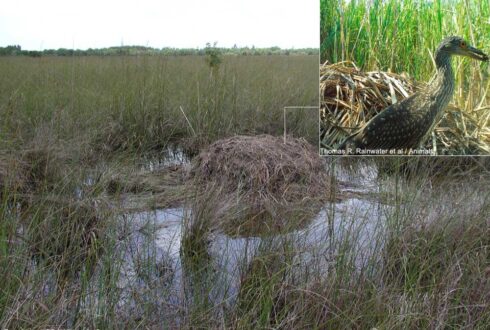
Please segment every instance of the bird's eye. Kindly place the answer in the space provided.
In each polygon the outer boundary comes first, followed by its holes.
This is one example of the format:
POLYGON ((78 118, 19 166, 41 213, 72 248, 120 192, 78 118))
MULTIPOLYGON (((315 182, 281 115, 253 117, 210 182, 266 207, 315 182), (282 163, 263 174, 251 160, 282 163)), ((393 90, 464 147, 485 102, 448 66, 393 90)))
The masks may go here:
POLYGON ((463 41, 460 43, 461 47, 465 48, 467 46, 466 42, 463 41))

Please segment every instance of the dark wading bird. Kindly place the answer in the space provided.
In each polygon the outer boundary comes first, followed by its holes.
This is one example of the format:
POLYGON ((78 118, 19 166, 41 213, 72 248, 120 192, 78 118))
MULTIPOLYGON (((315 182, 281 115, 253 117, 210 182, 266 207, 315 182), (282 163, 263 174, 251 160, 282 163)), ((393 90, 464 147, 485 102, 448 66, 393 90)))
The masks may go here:
POLYGON ((355 149, 401 149, 406 152, 410 149, 420 148, 432 131, 434 127, 442 117, 445 109, 452 97, 454 90, 454 78, 451 63, 451 55, 465 56, 482 61, 488 61, 489 57, 481 51, 471 46, 461 37, 452 36, 443 40, 438 47, 435 54, 436 73, 426 90, 414 94, 400 102, 389 106, 370 120, 358 131, 346 139, 338 148, 351 153, 357 153, 355 149))

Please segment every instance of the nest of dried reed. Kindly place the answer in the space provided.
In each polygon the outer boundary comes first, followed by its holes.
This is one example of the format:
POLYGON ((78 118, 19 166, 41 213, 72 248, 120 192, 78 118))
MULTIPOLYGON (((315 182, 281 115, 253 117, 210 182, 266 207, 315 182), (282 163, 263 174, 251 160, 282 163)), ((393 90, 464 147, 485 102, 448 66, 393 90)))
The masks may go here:
POLYGON ((201 152, 194 161, 191 174, 197 184, 204 192, 208 192, 212 189, 217 194, 215 210, 221 210, 221 217, 232 232, 239 227, 264 230, 264 227, 280 229, 287 227, 293 214, 299 218, 305 218, 300 213, 316 214, 330 191, 323 160, 319 156, 317 151, 309 144, 305 140, 288 137, 285 141, 280 137, 275 137, 268 135, 258 136, 237 136, 217 141, 201 152), (231 216, 234 211, 239 216, 231 216))
MULTIPOLYGON (((353 133, 386 107, 401 100, 426 87, 427 83, 416 82, 405 74, 397 74, 379 71, 365 72, 358 69, 353 62, 343 62, 332 64, 325 62, 320 68, 321 110, 321 147, 327 149, 335 149, 345 138, 353 133)), ((460 109, 454 103, 450 103, 443 118, 435 128, 432 138, 426 141, 426 149, 433 149, 435 154, 464 155, 475 155, 490 154, 490 126, 488 125, 490 117, 490 107, 480 105, 475 109, 460 109)))

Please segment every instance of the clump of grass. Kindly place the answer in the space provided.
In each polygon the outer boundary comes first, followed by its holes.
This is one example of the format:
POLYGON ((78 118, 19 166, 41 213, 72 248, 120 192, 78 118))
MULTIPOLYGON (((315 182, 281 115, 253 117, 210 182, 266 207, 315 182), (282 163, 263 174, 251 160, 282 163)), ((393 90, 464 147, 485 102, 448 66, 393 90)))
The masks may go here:
POLYGON ((105 205, 102 199, 98 198, 96 187, 77 192, 72 190, 75 186, 70 181, 74 179, 73 174, 69 178, 64 177, 65 181, 59 181, 55 184, 50 180, 36 180, 36 190, 21 194, 15 191, 7 191, 0 205, 0 216, 5 220, 0 228, 1 252, 0 260, 2 275, 5 281, 1 283, 2 298, 0 302, 0 323, 6 327, 18 327, 47 326, 55 324, 67 326, 76 322, 79 307, 85 296, 84 291, 92 279, 100 258, 110 246, 106 236, 112 213, 105 205), (18 202, 28 200, 22 204, 18 202))
POLYGON ((24 164, 26 164, 25 169, 25 173, 27 180, 27 184, 30 190, 38 190, 40 189, 53 190, 58 183, 64 179, 63 176, 66 172, 66 159, 63 158, 59 149, 50 147, 39 148, 24 150, 22 153, 21 158, 24 164))
POLYGON ((384 277, 387 285, 393 289, 399 288, 407 295, 405 299, 412 301, 413 309, 417 310, 427 321, 426 325, 433 327, 440 325, 463 325, 473 328, 484 327, 490 318, 488 311, 490 283, 488 279, 490 256, 488 252, 490 246, 489 235, 489 223, 484 214, 488 211, 488 204, 485 209, 479 211, 474 214, 468 214, 464 219, 458 216, 438 218, 433 222, 420 228, 406 228, 402 233, 392 237, 388 240, 384 256, 385 260, 384 277), (419 297, 427 297, 428 301, 418 303, 414 302, 419 297))
POLYGON ((21 193, 27 189, 27 181, 25 169, 26 165, 20 158, 13 155, 5 153, 6 154, 0 154, 0 198, 7 195, 12 196, 16 195, 17 192, 21 193))
POLYGON ((60 280, 64 281, 78 274, 83 267, 88 266, 94 267, 98 256, 101 252, 101 243, 106 225, 103 221, 103 205, 92 200, 79 201, 73 200, 62 200, 59 196, 52 199, 48 197, 42 203, 51 205, 36 212, 26 225, 27 241, 34 257, 44 259, 55 264, 54 268, 59 269, 60 280))
POLYGON ((276 317, 274 325, 295 328, 319 328, 346 329, 370 327, 378 326, 380 322, 387 313, 387 306, 382 303, 383 295, 365 275, 350 274, 350 277, 345 277, 341 274, 328 274, 325 279, 311 281, 307 286, 301 285, 284 285, 280 288, 276 303, 276 317))
POLYGON ((292 248, 287 244, 279 244, 273 240, 268 240, 259 246, 259 251, 248 264, 242 273, 240 281, 240 286, 234 311, 235 314, 231 317, 234 323, 234 327, 240 328, 250 326, 254 328, 264 328, 275 325, 275 314, 278 314, 280 307, 277 302, 280 291, 284 289, 284 278, 291 268, 292 248))
POLYGON ((180 254, 182 259, 184 286, 186 293, 185 299, 189 307, 184 319, 186 324, 198 324, 206 328, 213 328, 219 326, 218 320, 213 317, 215 310, 212 299, 213 284, 216 277, 213 260, 209 251, 214 218, 216 216, 215 201, 219 188, 211 189, 205 194, 196 195, 192 203, 192 209, 189 217, 184 220, 180 254))
POLYGON ((210 258, 208 251, 208 246, 210 242, 210 238, 213 228, 212 222, 215 213, 213 200, 217 190, 209 190, 207 195, 195 196, 191 216, 185 219, 183 235, 182 239, 181 252, 184 263, 193 266, 207 264, 210 258))
MULTIPOLYGON (((398 285, 404 285, 408 289, 416 287, 426 290, 430 290, 436 286, 443 285, 446 278, 455 275, 446 273, 448 269, 458 272, 463 269, 468 269, 468 262, 477 262, 480 257, 485 266, 487 256, 481 249, 490 245, 488 238, 489 229, 488 223, 477 216, 478 222, 473 222, 450 219, 445 219, 445 223, 437 223, 424 226, 420 229, 408 228, 401 236, 392 238, 387 246, 386 252, 386 266, 387 278, 391 281, 398 281, 398 285), (455 261, 460 269, 450 269, 455 261), (475 255, 480 255, 476 260, 475 255)), ((479 271, 483 271, 487 268, 484 267, 479 271)))
POLYGON ((68 160, 63 151, 59 148, 47 146, 34 146, 30 148, 14 152, 5 152, 0 155, 0 197, 3 195, 16 198, 15 202, 20 203, 25 206, 33 195, 55 190, 65 178, 65 176, 69 171, 67 162, 68 160))

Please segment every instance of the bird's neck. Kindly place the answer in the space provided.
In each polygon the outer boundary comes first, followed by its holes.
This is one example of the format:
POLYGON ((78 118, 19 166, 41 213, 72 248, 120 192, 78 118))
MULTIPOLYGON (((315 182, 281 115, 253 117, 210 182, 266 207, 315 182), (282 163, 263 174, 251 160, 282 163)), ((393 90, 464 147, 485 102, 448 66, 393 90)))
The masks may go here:
POLYGON ((436 99, 435 103, 441 105, 442 108, 445 108, 451 99, 454 91, 454 78, 451 63, 451 56, 445 52, 441 51, 437 51, 435 60, 436 66, 436 74, 433 83, 430 88, 430 94, 436 99))
POLYGON ((449 68, 451 71, 451 55, 447 52, 440 49, 439 48, 436 52, 435 57, 435 61, 436 67, 437 69, 444 68, 449 68))

